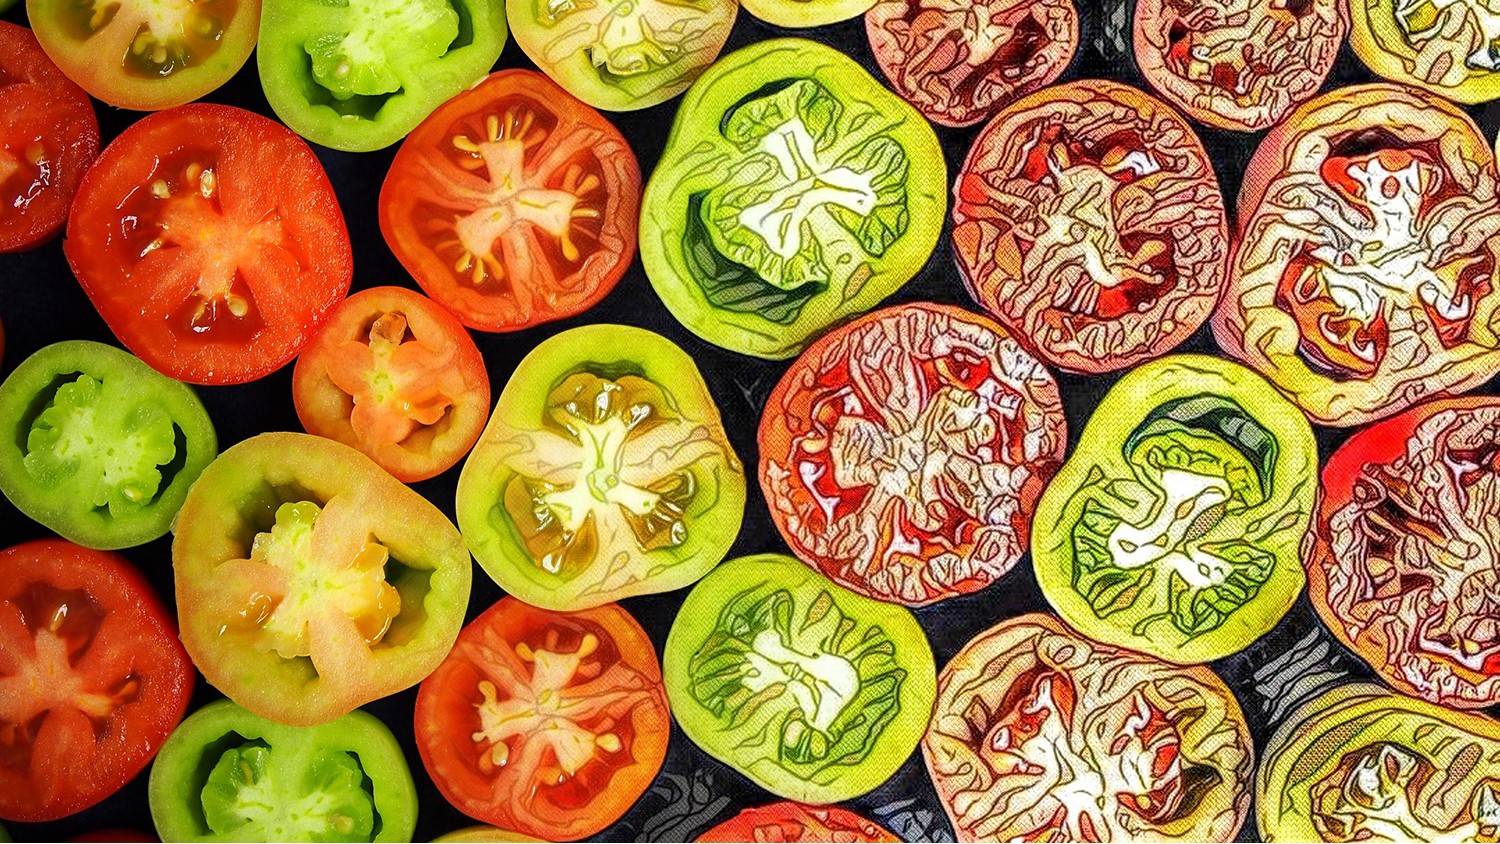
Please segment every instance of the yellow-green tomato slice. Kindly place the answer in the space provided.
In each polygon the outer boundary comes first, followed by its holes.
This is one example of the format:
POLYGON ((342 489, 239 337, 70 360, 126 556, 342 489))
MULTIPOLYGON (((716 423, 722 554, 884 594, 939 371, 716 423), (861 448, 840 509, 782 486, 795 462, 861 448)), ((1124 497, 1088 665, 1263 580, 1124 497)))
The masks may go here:
POLYGON ((780 27, 793 28, 810 28, 840 22, 862 15, 874 4, 876 0, 741 0, 744 8, 757 18, 780 27))

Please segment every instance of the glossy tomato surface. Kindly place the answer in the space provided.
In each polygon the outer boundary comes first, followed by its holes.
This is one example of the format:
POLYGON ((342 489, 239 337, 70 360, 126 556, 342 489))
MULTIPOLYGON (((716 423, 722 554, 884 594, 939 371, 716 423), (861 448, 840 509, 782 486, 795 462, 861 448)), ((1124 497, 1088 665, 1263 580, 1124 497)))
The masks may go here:
POLYGON ((900 838, 876 824, 847 810, 836 807, 810 806, 789 802, 784 802, 749 809, 707 831, 697 838, 697 842, 818 842, 827 841, 850 842, 901 842, 900 838))

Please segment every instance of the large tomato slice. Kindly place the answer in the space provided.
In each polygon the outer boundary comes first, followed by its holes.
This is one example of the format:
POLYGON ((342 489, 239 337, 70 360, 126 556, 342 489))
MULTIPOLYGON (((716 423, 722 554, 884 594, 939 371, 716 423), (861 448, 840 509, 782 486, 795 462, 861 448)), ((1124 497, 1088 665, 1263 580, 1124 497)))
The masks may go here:
POLYGON ((641 627, 620 607, 612 604, 574 613, 549 612, 506 597, 464 628, 451 654, 420 687, 415 708, 416 741, 424 764, 443 795, 466 814, 499 827, 550 840, 571 840, 595 834, 620 817, 648 787, 664 761, 670 721, 661 673, 653 645, 641 627))
POLYGON ((144 768, 185 713, 193 684, 193 669, 169 616, 143 576, 119 555, 86 549, 60 540, 39 540, 0 551, 0 819, 32 822, 56 819, 86 809, 120 789, 144 768))
POLYGON ((448 469, 469 451, 484 427, 489 409, 490 385, 482 357, 466 330, 450 313, 418 293, 397 286, 365 290, 348 298, 298 358, 293 377, 293 396, 298 416, 309 433, 334 439, 360 449, 404 483, 425 479, 448 469))
POLYGON ((541 74, 523 70, 500 71, 440 107, 410 134, 396 155, 380 194, 380 226, 393 252, 431 297, 453 310, 468 327, 490 331, 514 330, 583 312, 607 295, 634 257, 641 190, 641 171, 626 141, 607 120, 541 74))
POLYGON ((97 120, 87 94, 64 75, 45 54, 29 29, 0 21, 0 209, 0 252, 24 250, 40 243, 61 228, 84 171, 98 154, 100 141, 97 120))
POLYGON ((696 842, 849 842, 901 842, 900 838, 879 825, 848 810, 835 806, 813 806, 790 802, 783 802, 748 809, 708 830, 697 838, 696 842))
POLYGON ((289 362, 350 288, 353 258, 341 211, 324 170, 307 144, 280 124, 239 108, 195 103, 148 116, 121 133, 84 178, 69 221, 65 252, 76 276, 103 317, 126 346, 158 371, 180 380, 202 384, 229 384, 254 380, 289 362))

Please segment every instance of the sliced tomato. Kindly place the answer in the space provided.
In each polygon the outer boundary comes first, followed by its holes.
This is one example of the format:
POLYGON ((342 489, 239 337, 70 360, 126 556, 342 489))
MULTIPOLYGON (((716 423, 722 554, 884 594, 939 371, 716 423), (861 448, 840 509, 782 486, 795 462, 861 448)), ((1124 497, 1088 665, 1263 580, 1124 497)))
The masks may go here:
POLYGON ((900 838, 888 830, 848 810, 833 806, 810 806, 792 802, 780 803, 747 809, 734 817, 715 826, 696 838, 698 842, 849 842, 901 842, 900 838))
POLYGON ((410 134, 396 155, 380 194, 380 226, 393 252, 429 296, 453 310, 467 326, 486 331, 515 330, 581 313, 609 293, 630 264, 636 245, 641 186, 640 168, 627 142, 605 118, 541 74, 524 70, 500 71, 440 107, 410 134))
POLYGON ((231 78, 245 63, 256 44, 261 12, 261 0, 27 0, 27 16, 47 54, 89 93, 112 106, 140 110, 156 110, 186 103, 213 91, 231 78))
POLYGON ((66 218, 83 173, 99 153, 100 138, 97 120, 87 94, 63 74, 44 53, 30 29, 0 21, 0 204, 0 252, 12 252, 34 247, 59 231, 66 218))
POLYGON ((280 124, 245 110, 221 105, 193 104, 144 117, 113 141, 84 179, 70 217, 65 253, 86 293, 119 339, 152 367, 176 379, 201 384, 240 384, 266 375, 291 360, 350 288, 353 257, 343 217, 327 175, 308 145, 280 124))
POLYGON ((417 292, 397 287, 381 287, 359 292, 343 302, 299 357, 293 376, 293 397, 298 415, 307 432, 355 446, 404 483, 429 478, 451 467, 471 449, 484 427, 489 410, 490 385, 482 356, 465 329, 451 313, 417 292))
POLYGON ((118 554, 89 550, 61 540, 39 540, 0 551, 0 819, 30 822, 53 820, 92 806, 122 788, 144 768, 185 713, 193 684, 193 668, 166 610, 142 575, 118 554))
POLYGON ((499 827, 548 840, 571 840, 592 835, 618 819, 648 787, 664 761, 670 722, 661 673, 653 645, 639 624, 619 606, 610 604, 572 614, 543 610, 506 597, 464 628, 449 656, 420 687, 415 708, 416 739, 423 763, 444 796, 467 815, 499 827))

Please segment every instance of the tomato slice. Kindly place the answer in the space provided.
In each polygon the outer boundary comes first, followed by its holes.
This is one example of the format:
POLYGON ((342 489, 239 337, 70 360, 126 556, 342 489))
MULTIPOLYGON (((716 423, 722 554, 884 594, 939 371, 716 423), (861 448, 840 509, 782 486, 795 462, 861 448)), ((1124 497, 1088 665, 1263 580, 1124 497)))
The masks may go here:
POLYGON ((379 201, 381 231, 397 257, 429 295, 455 312, 468 327, 489 331, 515 330, 581 313, 613 290, 635 253, 641 186, 640 168, 626 141, 606 119, 539 73, 522 70, 500 71, 438 108, 404 141, 389 170, 379 201))
POLYGON ((46 55, 29 29, 0 21, 0 206, 7 210, 0 217, 0 252, 20 251, 37 245, 56 233, 63 224, 83 173, 99 153, 100 138, 97 120, 87 94, 63 74, 46 55))
POLYGON ((846 809, 834 806, 810 806, 788 801, 765 806, 750 808, 708 830, 697 838, 696 842, 836 842, 898 842, 902 840, 892 832, 846 809))
POLYGON ((653 645, 640 625, 619 606, 611 604, 576 613, 549 612, 506 597, 465 627, 449 656, 420 687, 415 710, 416 742, 425 766, 444 796, 466 814, 492 825, 549 840, 571 840, 595 834, 620 817, 648 787, 664 761, 670 723, 663 681, 653 645))
POLYGON ((65 253, 84 290, 120 340, 148 364, 173 378, 199 384, 239 384, 264 376, 291 360, 350 288, 353 258, 341 211, 325 171, 305 142, 277 123, 242 109, 219 105, 195 104, 148 116, 127 129, 107 149, 84 179, 69 220, 65 253))
POLYGON ((400 480, 407 483, 432 477, 453 466, 474 444, 483 429, 489 409, 490 386, 483 359, 469 334, 452 314, 418 293, 398 287, 380 287, 356 293, 344 302, 299 357, 293 376, 293 396, 299 418, 308 432, 357 447, 400 480))
POLYGON ((169 615, 144 578, 120 555, 86 549, 61 540, 39 540, 0 551, 0 819, 30 822, 52 820, 84 810, 119 790, 143 769, 184 714, 193 685, 194 672, 169 615))
POLYGON ((95 97, 117 107, 139 110, 156 110, 187 103, 222 86, 244 65, 255 45, 260 22, 261 0, 27 0, 27 16, 44 50, 75 81, 95 97))

